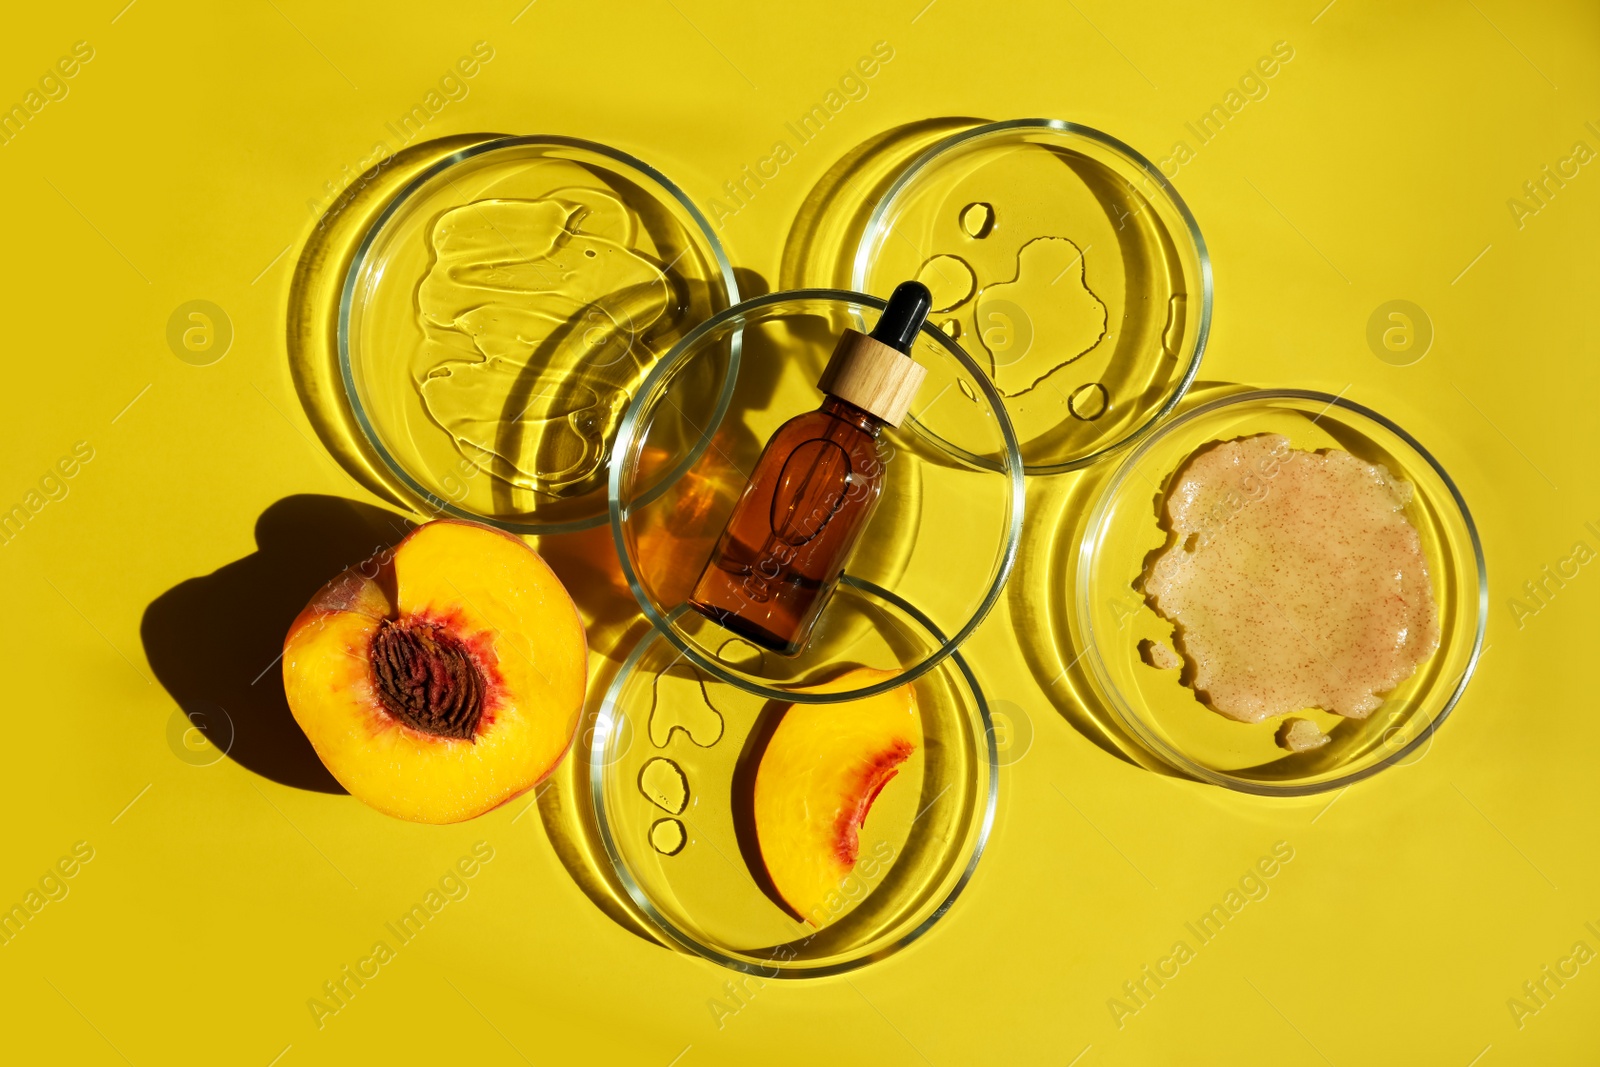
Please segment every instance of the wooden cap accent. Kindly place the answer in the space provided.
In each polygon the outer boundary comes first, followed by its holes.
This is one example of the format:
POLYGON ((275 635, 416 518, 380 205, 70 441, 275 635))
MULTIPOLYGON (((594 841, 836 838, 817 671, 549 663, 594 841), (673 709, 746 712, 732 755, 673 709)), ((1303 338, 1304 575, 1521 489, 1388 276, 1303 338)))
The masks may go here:
POLYGON ((834 352, 818 381, 819 389, 870 413, 889 425, 897 427, 904 417, 926 374, 926 369, 905 354, 862 333, 847 329, 841 336, 834 352))

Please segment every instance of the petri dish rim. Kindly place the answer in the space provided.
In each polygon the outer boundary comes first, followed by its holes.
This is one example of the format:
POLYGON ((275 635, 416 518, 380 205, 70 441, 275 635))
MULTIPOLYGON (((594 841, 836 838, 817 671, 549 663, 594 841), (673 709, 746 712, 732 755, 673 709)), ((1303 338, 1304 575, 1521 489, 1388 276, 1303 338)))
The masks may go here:
POLYGON ((1128 434, 1081 458, 1060 463, 1025 465, 1026 476, 1045 476, 1085 469, 1129 447, 1141 439, 1175 409, 1195 379, 1209 338, 1214 296, 1213 273, 1208 247, 1191 210, 1165 175, 1143 155, 1123 141, 1092 127, 1058 119, 1020 118, 984 124, 949 136, 933 145, 911 162, 889 187, 867 220, 853 261, 851 284, 858 289, 864 288, 872 257, 898 196, 949 153, 984 139, 1000 139, 1014 134, 1046 130, 1091 141, 1121 157, 1153 182, 1156 190, 1169 201, 1182 218, 1199 267, 1201 298, 1194 350, 1184 371, 1164 403, 1128 434))
POLYGON ((1464 693, 1481 655, 1488 614, 1487 570, 1479 532, 1459 488, 1438 461, 1416 438, 1384 415, 1357 402, 1320 391, 1285 388, 1254 390, 1213 399, 1167 424, 1126 457, 1103 489, 1089 520, 1076 575, 1075 622, 1087 639, 1084 654, 1096 683, 1117 716, 1151 752, 1184 773, 1204 782, 1255 795, 1285 797, 1312 795, 1344 787, 1367 778, 1410 755, 1430 739, 1450 715, 1464 693), (1373 763, 1323 781, 1306 783, 1272 783, 1226 774, 1200 764, 1156 735, 1132 708, 1110 674, 1096 641, 1087 601, 1095 550, 1104 534, 1103 526, 1117 490, 1143 457, 1166 436, 1222 408, 1276 400, 1301 400, 1346 409, 1393 433, 1435 472, 1453 500, 1470 540, 1478 581, 1475 630, 1470 655, 1444 705, 1409 743, 1373 763))
MULTIPOLYGON (((800 979, 825 977, 847 972, 889 956, 921 937, 948 912, 971 879, 991 837, 998 804, 999 770, 998 750, 987 698, 965 659, 953 647, 948 656, 961 675, 975 702, 986 750, 988 786, 982 805, 982 814, 967 862, 950 890, 927 917, 891 943, 853 958, 810 968, 763 966, 726 954, 684 932, 663 915, 630 870, 615 839, 606 812, 606 749, 617 721, 614 709, 624 686, 654 642, 665 636, 654 628, 643 635, 625 659, 608 687, 597 712, 589 754, 590 798, 600 836, 612 868, 630 897, 656 927, 685 949, 721 966, 766 978, 800 979)), ((861 587, 868 587, 905 612, 942 642, 944 636, 918 609, 890 591, 863 581, 846 579, 861 587)))
MULTIPOLYGON (((761 685, 725 669, 682 638, 671 624, 680 612, 662 614, 645 589, 632 562, 624 532, 620 458, 628 456, 638 434, 646 402, 676 365, 706 335, 753 312, 777 304, 806 301, 831 301, 883 311, 888 301, 868 294, 828 288, 804 288, 763 294, 733 305, 696 326, 653 367, 630 402, 617 433, 608 474, 608 514, 620 568, 635 599, 654 629, 696 665, 722 681, 754 695, 795 703, 838 703, 881 694, 916 680, 956 650, 996 605, 1013 568, 1020 543, 1026 495, 1020 446, 999 393, 975 361, 950 338, 926 322, 921 329, 971 374, 990 405, 1005 444, 1005 471, 984 465, 1009 477, 1009 520, 1004 548, 987 591, 970 619, 949 639, 929 624, 928 631, 942 642, 938 651, 898 676, 860 689, 833 693, 809 693, 761 685)), ((726 401, 718 405, 715 421, 707 422, 687 461, 676 466, 671 478, 663 478, 645 500, 652 499, 704 451, 726 412, 726 401)), ((867 592, 883 595, 898 605, 902 601, 871 583, 850 578, 847 571, 840 582, 867 592)), ((739 367, 732 360, 725 393, 730 393, 739 367)), ((735 355, 744 326, 735 325, 735 355)), ((921 621, 921 612, 904 604, 921 621)), ((854 315, 856 308, 844 309, 854 315)))
MULTIPOLYGON (((509 135, 462 148, 436 161, 395 194, 366 230, 342 279, 337 316, 336 349, 344 390, 361 433, 392 475, 396 476, 436 517, 444 515, 494 526, 524 536, 574 532, 598 527, 607 521, 604 511, 587 518, 554 523, 523 523, 489 517, 460 508, 423 487, 387 447, 361 401, 350 351, 350 322, 356 283, 375 243, 395 214, 435 177, 469 159, 494 151, 520 146, 551 145, 589 151, 630 168, 650 179, 680 204, 692 218, 716 263, 730 306, 739 304, 739 294, 732 264, 708 220, 687 194, 665 175, 641 159, 602 143, 560 135, 509 135)), ((732 399, 732 375, 719 401, 719 411, 732 399)), ((729 359, 736 370, 741 351, 735 343, 729 359)), ((692 450, 681 467, 684 471, 699 455, 692 450)))

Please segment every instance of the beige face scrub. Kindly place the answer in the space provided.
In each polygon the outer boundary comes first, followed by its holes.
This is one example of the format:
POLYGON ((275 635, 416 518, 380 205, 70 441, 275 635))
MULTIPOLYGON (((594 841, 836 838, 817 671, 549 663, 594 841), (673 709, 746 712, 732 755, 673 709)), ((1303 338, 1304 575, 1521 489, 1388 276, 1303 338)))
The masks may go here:
POLYGON ((1195 453, 1175 476, 1165 495, 1165 520, 1173 539, 1144 570, 1143 591, 1156 612, 1176 624, 1176 644, 1185 661, 1184 680, 1213 711, 1246 723, 1313 708, 1364 719, 1439 646, 1438 615, 1419 536, 1403 511, 1413 492, 1411 484, 1342 450, 1299 451, 1282 435, 1264 434, 1210 445, 1195 453))

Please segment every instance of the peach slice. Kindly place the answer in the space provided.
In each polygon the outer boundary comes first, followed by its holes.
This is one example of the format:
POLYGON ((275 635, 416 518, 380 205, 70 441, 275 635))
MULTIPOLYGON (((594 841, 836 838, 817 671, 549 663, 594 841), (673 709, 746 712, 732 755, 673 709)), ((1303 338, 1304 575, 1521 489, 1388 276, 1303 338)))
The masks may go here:
POLYGON ((584 697, 587 669, 586 638, 575 606, 553 571, 531 548, 513 536, 479 524, 441 519, 418 527, 393 548, 341 573, 320 590, 292 624, 284 645, 283 676, 290 709, 326 767, 350 793, 384 813, 416 822, 447 823, 473 818, 531 789, 558 764, 574 738, 584 697))
MULTIPOLYGON (((845 703, 792 705, 784 713, 761 756, 754 787, 754 824, 761 858, 774 888, 790 910, 814 927, 824 926, 834 913, 827 904, 855 868, 859 850, 858 833, 879 793, 922 743, 921 723, 912 687, 907 685, 870 698, 845 703)), ((858 668, 815 690, 825 692, 864 687, 892 676, 887 672, 858 668)))

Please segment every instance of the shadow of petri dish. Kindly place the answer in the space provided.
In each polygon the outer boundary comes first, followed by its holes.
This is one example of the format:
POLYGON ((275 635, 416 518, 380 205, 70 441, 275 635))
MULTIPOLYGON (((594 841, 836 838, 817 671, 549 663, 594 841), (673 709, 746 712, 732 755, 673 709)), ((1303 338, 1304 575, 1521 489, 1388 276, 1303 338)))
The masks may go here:
MULTIPOLYGON (((851 289, 854 255, 877 205, 910 163, 935 144, 955 133, 985 124, 985 119, 956 116, 922 119, 881 132, 849 150, 829 168, 806 195, 785 242, 779 275, 781 289, 820 287, 851 289)), ((892 286, 874 294, 887 297, 892 286)))

